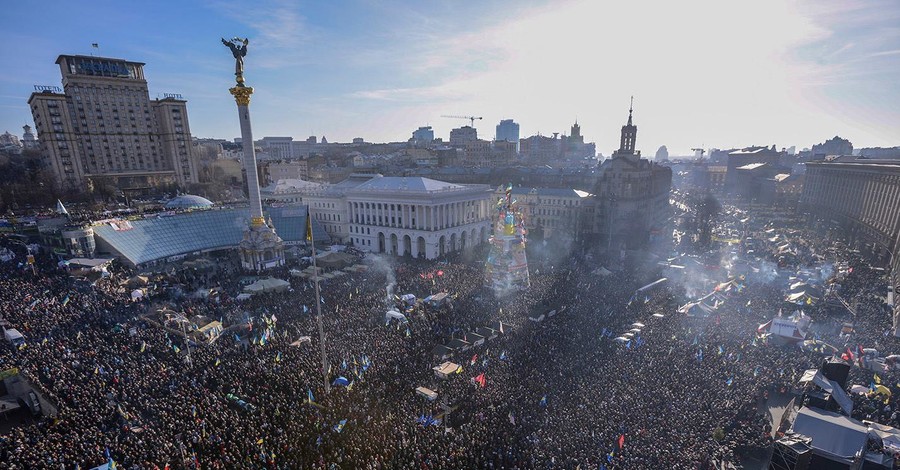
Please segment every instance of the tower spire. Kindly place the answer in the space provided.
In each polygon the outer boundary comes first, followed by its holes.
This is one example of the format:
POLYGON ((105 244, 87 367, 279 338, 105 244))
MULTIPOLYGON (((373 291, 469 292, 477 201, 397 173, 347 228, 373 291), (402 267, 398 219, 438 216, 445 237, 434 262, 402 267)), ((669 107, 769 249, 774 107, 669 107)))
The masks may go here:
POLYGON ((636 140, 637 126, 633 125, 633 95, 631 98, 631 103, 629 109, 629 117, 626 125, 622 126, 621 135, 620 148, 614 154, 614 156, 619 155, 635 155, 635 144, 636 140))
POLYGON ((628 121, 627 125, 630 126, 632 125, 633 102, 633 94, 631 97, 630 104, 628 121))

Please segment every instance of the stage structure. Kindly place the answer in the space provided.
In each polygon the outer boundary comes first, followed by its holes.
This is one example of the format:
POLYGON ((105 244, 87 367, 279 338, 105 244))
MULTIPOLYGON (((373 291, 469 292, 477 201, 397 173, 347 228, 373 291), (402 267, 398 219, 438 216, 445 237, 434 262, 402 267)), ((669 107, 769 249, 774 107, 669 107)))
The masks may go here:
POLYGON ((524 226, 524 216, 511 196, 512 188, 511 183, 506 189, 504 197, 499 198, 496 205, 497 217, 494 227, 494 232, 489 241, 490 249, 486 263, 485 283, 499 294, 504 294, 511 291, 529 287, 530 280, 525 248, 527 230, 524 226))
POLYGON ((229 90, 237 103, 243 148, 243 162, 248 185, 248 196, 250 204, 250 222, 239 245, 242 268, 251 271, 260 271, 284 265, 284 252, 283 241, 277 234, 271 220, 267 222, 263 216, 254 144, 249 113, 250 98, 254 90, 246 85, 243 77, 244 61, 247 51, 248 40, 239 38, 228 40, 223 39, 222 43, 230 49, 235 59, 235 75, 236 85, 229 90))

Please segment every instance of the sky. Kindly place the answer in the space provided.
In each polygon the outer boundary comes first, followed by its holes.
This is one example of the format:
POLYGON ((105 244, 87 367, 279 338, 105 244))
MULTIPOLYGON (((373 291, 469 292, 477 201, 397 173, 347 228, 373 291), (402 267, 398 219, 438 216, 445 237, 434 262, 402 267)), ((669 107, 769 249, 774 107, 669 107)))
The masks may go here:
POLYGON ((481 138, 493 138, 498 121, 512 118, 521 125, 521 136, 567 134, 577 119, 586 140, 596 142, 598 152, 608 156, 618 146, 620 129, 627 118, 630 97, 634 95, 634 122, 638 127, 637 148, 650 157, 664 144, 672 155, 687 155, 692 147, 731 148, 753 145, 806 148, 837 135, 851 140, 855 147, 900 146, 900 2, 893 0, 755 0, 751 2, 724 2, 720 0, 646 1, 549 0, 411 1, 373 0, 340 1, 238 0, 70 1, 16 1, 4 6, 6 21, 1 31, 0 130, 21 134, 21 126, 33 122, 26 102, 35 85, 61 85, 56 57, 61 54, 92 54, 143 62, 151 96, 179 92, 187 101, 193 136, 232 139, 240 135, 235 103, 227 90, 233 83, 233 59, 219 37, 249 37, 250 43, 245 63, 246 84, 255 88, 250 108, 254 136, 324 136, 331 142, 346 142, 358 136, 370 142, 405 141, 418 126, 432 125, 438 137, 448 138, 450 129, 469 123, 441 115, 481 115, 475 125, 481 138))

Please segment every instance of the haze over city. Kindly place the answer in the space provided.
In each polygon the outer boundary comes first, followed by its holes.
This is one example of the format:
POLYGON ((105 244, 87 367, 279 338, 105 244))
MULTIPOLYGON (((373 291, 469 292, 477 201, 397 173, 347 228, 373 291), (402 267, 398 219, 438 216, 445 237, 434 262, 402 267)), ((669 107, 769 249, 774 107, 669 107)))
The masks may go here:
POLYGON ((254 125, 257 136, 326 136, 331 142, 361 137, 370 142, 405 141, 418 126, 431 125, 440 138, 466 122, 440 117, 449 114, 484 116, 476 125, 482 138, 492 138, 496 122, 510 117, 521 124, 521 135, 564 133, 577 118, 586 139, 597 143, 597 151, 606 155, 618 146, 618 130, 626 116, 630 96, 635 95, 635 120, 641 127, 640 147, 646 154, 665 144, 673 155, 688 155, 691 148, 766 145, 806 147, 835 135, 849 138, 856 147, 894 146, 900 138, 900 91, 894 82, 900 71, 900 3, 889 0, 830 3, 763 1, 734 4, 713 1, 608 3, 570 1, 484 2, 327 2, 152 1, 138 9, 122 1, 14 3, 5 7, 9 20, 0 35, 6 45, 0 54, 8 70, 0 76, 0 130, 16 131, 32 121, 26 101, 34 85, 60 85, 55 58, 60 54, 91 54, 145 62, 151 96, 180 92, 188 101, 193 136, 231 139, 239 135, 228 89, 230 60, 218 40, 236 34, 249 37, 254 51, 248 59, 248 79, 254 85, 254 125))

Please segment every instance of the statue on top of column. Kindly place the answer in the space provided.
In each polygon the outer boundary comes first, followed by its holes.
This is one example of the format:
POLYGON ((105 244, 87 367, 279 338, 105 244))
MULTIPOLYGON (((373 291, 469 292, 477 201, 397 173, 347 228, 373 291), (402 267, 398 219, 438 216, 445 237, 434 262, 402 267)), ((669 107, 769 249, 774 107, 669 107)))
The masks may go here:
POLYGON ((235 75, 238 86, 244 86, 243 69, 243 58, 247 53, 247 46, 250 41, 246 38, 235 37, 229 40, 222 38, 222 43, 230 49, 235 59, 235 75))

